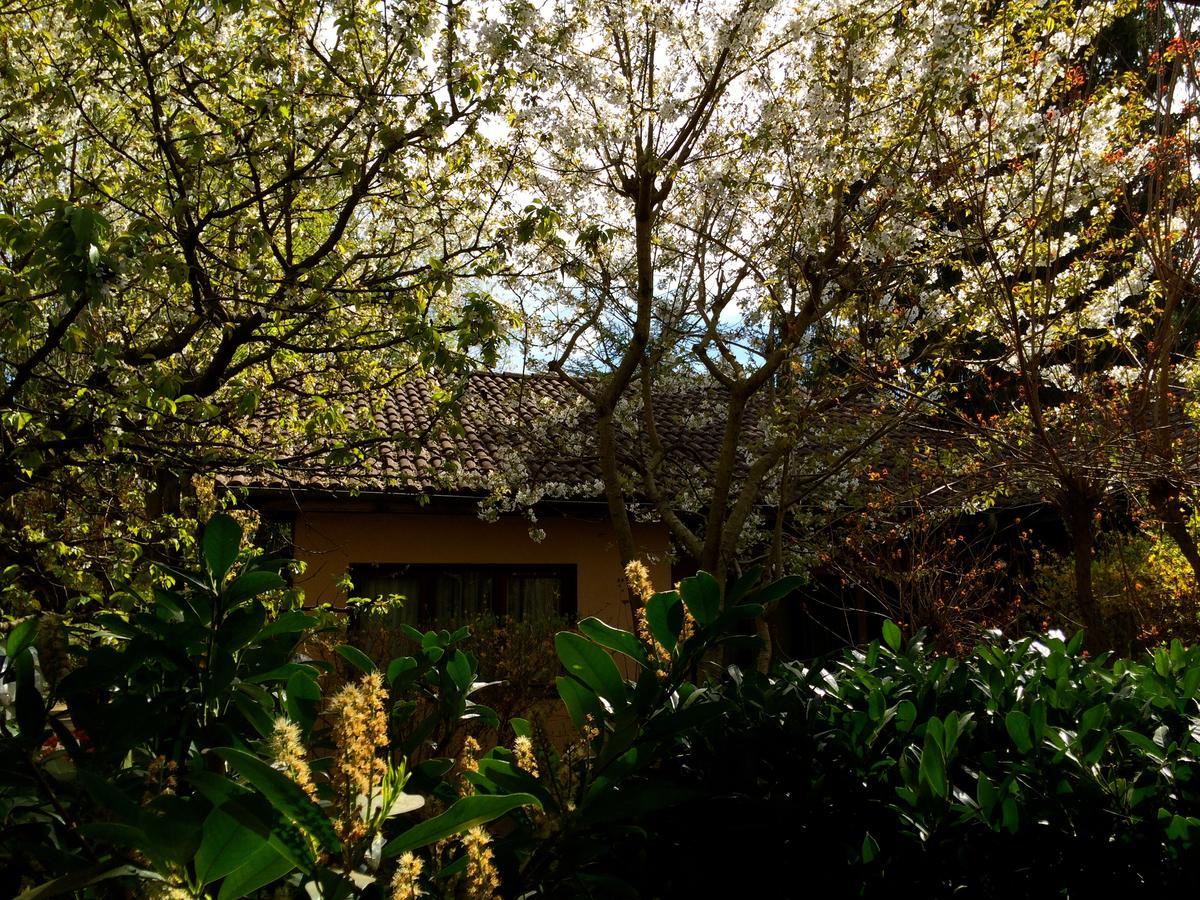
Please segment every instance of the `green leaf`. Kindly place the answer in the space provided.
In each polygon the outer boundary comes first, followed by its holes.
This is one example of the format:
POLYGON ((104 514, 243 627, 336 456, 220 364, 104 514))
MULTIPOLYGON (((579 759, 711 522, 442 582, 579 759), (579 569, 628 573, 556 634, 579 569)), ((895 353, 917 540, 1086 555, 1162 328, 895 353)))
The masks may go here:
POLYGON ((870 863, 877 857, 879 850, 878 844, 868 831, 864 836, 861 848, 861 858, 864 863, 870 863))
POLYGON ((745 597, 745 603, 755 603, 765 606, 783 599, 793 593, 804 585, 805 579, 800 576, 787 576, 777 580, 750 594, 745 597))
POLYGON ((113 822, 88 822, 79 827, 80 834, 97 841, 138 850, 148 856, 154 856, 153 850, 149 847, 150 842, 143 830, 132 824, 113 822))
POLYGON ((16 900, 39 900, 69 894, 77 895, 84 888, 102 881, 114 878, 133 876, 137 874, 137 869, 131 865, 123 865, 112 867, 105 863, 62 876, 51 881, 30 889, 18 895, 16 900))
POLYGON ((213 752, 228 763, 255 788, 288 820, 317 839, 330 854, 339 852, 340 844, 331 824, 322 811, 301 788, 285 775, 251 754, 235 747, 216 748, 213 752))
POLYGON ((446 671, 452 681, 459 691, 466 691, 472 684, 474 675, 470 661, 467 655, 460 650, 455 650, 453 654, 446 662, 446 671))
POLYGON ((29 653, 23 653, 16 657, 13 667, 16 671, 14 704, 17 723, 21 732, 21 739, 28 743, 40 743, 45 732, 47 711, 44 699, 37 687, 33 659, 29 653))
POLYGON ((1004 827, 1014 834, 1019 830, 1019 809, 1015 799, 1009 797, 1004 800, 1002 804, 1002 816, 1004 827))
POLYGON ((934 731, 930 729, 926 733, 924 744, 921 755, 919 768, 920 776, 930 787, 935 796, 943 797, 947 795, 947 782, 944 756, 934 731))
POLYGON ((223 620, 218 633, 219 646, 226 652, 236 652, 250 643, 259 635, 266 620, 266 611, 261 603, 256 602, 249 605, 236 608, 223 620))
POLYGON ((1005 716, 1005 724, 1007 731, 1021 753, 1027 753, 1033 746, 1031 734, 1031 724, 1029 716, 1019 710, 1013 709, 1005 716))
POLYGON ((361 671, 368 674, 374 673, 377 669, 374 663, 367 655, 357 648, 346 644, 342 644, 335 648, 336 652, 352 665, 361 671))
POLYGON ((260 641, 281 635, 297 633, 307 631, 316 625, 318 621, 316 617, 299 610, 293 610, 283 614, 265 626, 259 635, 260 641))
POLYGON ((895 652, 899 652, 903 642, 903 638, 901 630, 892 620, 884 620, 882 628, 882 633, 883 639, 887 646, 895 652))
POLYGON ((274 729, 273 704, 264 707, 261 696, 251 693, 252 685, 242 683, 237 685, 232 700, 234 705, 237 709, 260 735, 265 738, 270 736, 274 729))
POLYGON ((309 875, 316 869, 316 861, 310 839, 268 800, 263 794, 248 789, 245 793, 227 800, 223 805, 225 811, 256 834, 265 834, 270 845, 277 853, 292 863, 293 867, 309 875))
POLYGON ((238 604, 246 600, 274 590, 279 590, 286 587, 286 582, 277 572, 257 570, 243 572, 229 585, 225 592, 225 597, 230 605, 238 604))
POLYGON ((762 615, 764 611, 762 604, 752 603, 743 603, 729 608, 723 613, 722 618, 730 622, 734 622, 745 619, 753 619, 762 615))
POLYGON ((702 628, 715 622, 720 612, 721 601, 720 590, 717 580, 708 572, 701 570, 696 575, 682 580, 679 587, 679 595, 694 619, 702 628))
POLYGON ((506 795, 478 795, 461 798, 442 814, 419 824, 403 833, 385 845, 382 852, 384 857, 390 857, 426 846, 440 840, 466 831, 473 827, 487 823, 515 809, 526 806, 542 807, 536 797, 526 792, 506 795))
POLYGON ((222 878, 245 864, 268 843, 266 835, 256 832, 221 807, 210 812, 204 823, 202 841, 195 858, 195 873, 201 884, 209 884, 222 878))
POLYGON ((560 660, 566 670, 616 707, 624 704, 627 697, 627 687, 611 656, 603 649, 580 635, 570 632, 559 632, 555 638, 555 645, 560 660))
POLYGON ((135 821, 140 812, 140 805, 106 778, 85 769, 77 772, 76 780, 84 788, 98 807, 106 811, 105 816, 127 821, 135 821))
POLYGON ((414 672, 418 666, 418 661, 413 657, 399 657, 392 660, 387 669, 387 681, 392 686, 404 673, 414 672))
POLYGON ((742 599, 760 580, 764 571, 762 566, 755 566, 742 574, 727 588, 726 597, 726 603, 731 606, 738 604, 742 599))
POLYGON ((639 639, 631 633, 608 625, 595 617, 589 617, 579 622, 577 626, 579 630, 596 644, 623 654, 642 664, 646 662, 645 647, 639 639))
POLYGON ((1161 753, 1162 748, 1156 744, 1153 740, 1145 735, 1130 729, 1120 729, 1116 732, 1130 743, 1148 755, 1152 760, 1157 761, 1162 759, 1161 753))
POLYGON ((678 594, 673 591, 657 593, 650 598, 645 607, 646 620, 652 635, 667 651, 674 651, 684 622, 684 607, 678 594))
POLYGON ((38 627, 38 620, 34 618, 28 618, 16 625, 8 634, 5 647, 6 656, 10 664, 14 659, 31 646, 36 638, 38 627))
POLYGON ((1081 630, 1076 631, 1068 643, 1066 649, 1069 656, 1077 656, 1082 648, 1084 641, 1085 633, 1081 630))
POLYGON ((979 806, 986 815, 990 815, 991 811, 999 800, 1000 795, 999 793, 987 775, 983 773, 978 774, 976 798, 979 806))
POLYGON ((410 625, 402 623, 400 626, 400 632, 410 639, 423 647, 425 635, 414 627, 410 625))
POLYGON ((218 900, 236 900, 253 895, 256 891, 284 877, 294 870, 295 866, 269 845, 258 847, 251 856, 225 879, 218 895, 218 900))
POLYGON ((288 718, 297 723, 306 736, 311 729, 316 720, 321 693, 318 683, 308 672, 296 671, 289 678, 286 684, 286 697, 285 702, 288 718))
POLYGON ((241 526, 228 514, 218 513, 211 518, 204 529, 201 543, 203 556, 207 570, 213 584, 218 587, 222 584, 230 568, 237 558, 240 546, 242 534, 241 526))
POLYGON ((578 681, 572 678, 560 676, 556 678, 557 690, 565 705, 572 722, 576 729, 582 729, 589 714, 599 723, 603 717, 602 709, 596 694, 578 681))

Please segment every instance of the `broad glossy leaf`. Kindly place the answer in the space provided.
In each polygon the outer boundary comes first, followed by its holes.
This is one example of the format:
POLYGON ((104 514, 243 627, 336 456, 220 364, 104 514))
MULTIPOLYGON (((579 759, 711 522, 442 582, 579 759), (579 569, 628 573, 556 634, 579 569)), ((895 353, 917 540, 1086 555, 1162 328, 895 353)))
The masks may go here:
POLYGON ((319 620, 314 616, 299 610, 293 610, 284 613, 264 626, 259 636, 261 640, 285 634, 292 634, 308 630, 316 625, 319 620))
POLYGON ((15 714, 21 734, 21 740, 28 743, 40 743, 45 732, 47 711, 45 701, 37 687, 32 656, 26 652, 17 656, 13 665, 16 674, 15 695, 15 714))
POLYGON ((306 735, 312 728, 317 716, 321 693, 318 683, 308 672, 296 671, 289 677, 286 687, 285 704, 289 718, 298 724, 302 732, 306 735))
POLYGON ((599 722, 603 717, 602 707, 595 693, 575 679, 559 675, 556 679, 557 690, 565 705, 572 722, 577 729, 582 729, 589 715, 599 722))
POLYGON ((266 611, 261 603, 256 602, 233 609, 221 624, 217 637, 220 646, 227 652, 236 652, 252 642, 259 634, 266 620, 266 611))
POLYGON ((645 612, 647 623, 654 638, 669 651, 674 651, 684 622, 684 610, 682 601, 675 591, 655 593, 646 604, 645 612))
POLYGON ((228 604, 232 605, 237 604, 270 591, 283 589, 286 585, 285 580, 276 572, 257 570, 242 573, 225 589, 225 597, 228 604))
POLYGON ((1021 753, 1026 753, 1033 747, 1033 741, 1031 733, 1031 724, 1029 716, 1022 711, 1014 709, 1009 711, 1005 718, 1005 724, 1007 731, 1021 753))
POLYGON ((211 518, 204 529, 201 542, 202 552, 207 571, 214 585, 221 586, 229 570, 237 558, 240 547, 242 532, 241 526, 230 516, 224 513, 218 513, 211 518))
POLYGON ((218 895, 218 900, 236 900, 251 896, 261 888, 267 886, 294 871, 296 867, 268 844, 256 849, 254 853, 225 879, 218 895))
POLYGON ((679 595, 694 619, 702 628, 715 622, 720 613, 721 601, 720 588, 716 579, 707 571, 700 571, 696 575, 682 580, 679 587, 679 595))
POLYGON ((394 685, 397 680, 407 673, 415 673, 418 667, 418 660, 414 657, 399 657, 392 660, 387 669, 387 679, 388 683, 394 685))
POLYGON ((6 640, 5 650, 7 658, 10 662, 31 646, 36 638, 39 624, 37 619, 31 617, 17 624, 9 633, 6 640))
POLYGON ((285 775, 251 754, 237 748, 225 747, 212 751, 228 763, 268 800, 286 819, 316 838, 325 849, 334 854, 340 850, 340 844, 331 824, 323 812, 305 793, 301 788, 285 775))
POLYGON ((782 600, 802 587, 806 580, 799 576, 785 576, 744 597, 746 603, 757 603, 764 606, 782 600))
POLYGON ((474 674, 469 657, 462 650, 455 650, 446 663, 446 672, 459 691, 466 691, 471 686, 474 674))
POLYGON ((764 570, 762 566, 754 566, 742 574, 727 588, 726 601, 731 606, 739 603, 751 589, 755 587, 761 579, 764 570))
POLYGON ((933 731, 927 731, 920 759, 919 771, 922 778, 930 787, 935 796, 943 797, 947 796, 947 780, 943 752, 933 731))
POLYGON ((423 847, 442 839, 464 832, 473 827, 484 824, 523 806, 532 806, 540 809, 541 805, 537 798, 527 792, 507 795, 478 795, 461 798, 442 814, 417 825, 403 833, 383 847, 383 857, 389 857, 423 847))
POLYGON ((377 669, 374 663, 367 655, 357 648, 346 644, 342 644, 335 647, 336 652, 354 667, 367 674, 374 673, 377 669))
POLYGON ((593 690, 599 696, 607 700, 615 706, 624 704, 628 689, 614 661, 607 651, 580 635, 572 632, 561 632, 555 636, 555 645, 560 660, 566 670, 593 690))
POLYGON ((136 875, 138 871, 133 865, 122 865, 114 867, 109 864, 98 864, 60 877, 18 894, 16 900, 40 900, 67 895, 77 896, 86 887, 111 879, 136 875))
POLYGON ((640 663, 645 663, 646 659, 645 647, 639 639, 631 633, 608 625, 595 617, 588 617, 578 623, 578 630, 596 643, 603 647, 622 653, 640 663))
POLYGON ((884 620, 882 627, 882 633, 883 639, 887 646, 893 650, 898 652, 901 648, 903 640, 902 634, 900 629, 892 620, 884 620))
POLYGON ((195 858, 195 874, 202 884, 210 884, 224 877, 246 863, 262 848, 268 845, 267 835, 254 830, 222 808, 217 808, 210 813, 204 824, 202 841, 195 858))

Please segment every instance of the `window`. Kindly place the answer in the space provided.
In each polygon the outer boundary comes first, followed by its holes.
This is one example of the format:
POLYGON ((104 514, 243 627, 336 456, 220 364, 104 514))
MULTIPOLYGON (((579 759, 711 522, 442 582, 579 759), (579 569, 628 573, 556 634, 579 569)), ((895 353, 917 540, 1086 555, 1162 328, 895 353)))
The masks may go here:
POLYGON ((576 613, 576 567, 572 565, 539 566, 535 565, 409 564, 356 564, 349 569, 356 594, 367 597, 403 596, 406 600, 392 621, 422 628, 445 622, 462 622, 488 614, 520 621, 529 621, 549 617, 573 618, 576 613))

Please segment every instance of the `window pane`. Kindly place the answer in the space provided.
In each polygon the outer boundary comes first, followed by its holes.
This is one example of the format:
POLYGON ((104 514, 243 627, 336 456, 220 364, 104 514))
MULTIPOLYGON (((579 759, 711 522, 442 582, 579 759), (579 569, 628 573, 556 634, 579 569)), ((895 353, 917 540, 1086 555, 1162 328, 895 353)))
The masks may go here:
POLYGON ((517 574, 510 579, 508 608, 510 617, 521 621, 542 619, 559 616, 562 612, 563 585, 561 577, 517 574))
POLYGON ((386 622, 391 625, 407 624, 415 626, 418 622, 420 606, 419 581, 416 577, 382 573, 373 573, 364 579, 361 585, 356 584, 357 592, 361 592, 361 596, 372 598, 404 598, 393 604, 383 616, 386 622))
POLYGON ((450 570, 439 574, 436 580, 434 612, 436 622, 457 621, 467 621, 485 613, 492 613, 495 594, 495 576, 486 572, 463 570, 458 571, 450 570))
POLYGON ((391 612, 386 603, 375 613, 378 624, 408 624, 423 630, 467 624, 480 617, 503 615, 515 621, 537 621, 575 615, 575 566, 398 564, 354 564, 350 571, 358 596, 377 598, 402 597, 391 612))

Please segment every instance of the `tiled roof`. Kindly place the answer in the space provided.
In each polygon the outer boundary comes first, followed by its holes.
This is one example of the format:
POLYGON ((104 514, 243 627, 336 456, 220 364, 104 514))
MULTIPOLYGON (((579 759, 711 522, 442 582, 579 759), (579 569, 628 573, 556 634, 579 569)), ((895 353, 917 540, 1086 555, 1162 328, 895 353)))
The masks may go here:
MULTIPOLYGON (((355 426, 373 426, 379 436, 365 447, 365 462, 336 468, 321 463, 270 472, 242 472, 227 478, 229 484, 257 488, 282 487, 333 490, 398 490, 477 494, 486 493, 498 475, 524 472, 521 483, 555 486, 562 495, 599 497, 601 490, 599 462, 592 448, 593 416, 588 405, 564 377, 554 374, 484 373, 471 374, 458 400, 456 415, 439 402, 440 386, 429 378, 410 379, 394 386, 375 402, 362 402, 348 415, 355 426)), ((697 414, 705 399, 717 399, 709 389, 694 387, 662 395, 655 404, 666 457, 674 461, 705 465, 715 461, 723 429, 697 414)), ((627 460, 639 437, 625 431, 620 442, 627 460)))
MULTIPOLYGON (((237 473, 225 479, 233 486, 334 493, 368 491, 476 496, 513 493, 515 485, 543 498, 599 499, 604 495, 600 467, 595 451, 594 412, 575 387, 562 375, 482 372, 468 377, 453 410, 446 407, 443 391, 452 389, 427 378, 409 379, 368 400, 362 398, 347 414, 352 426, 367 427, 376 436, 364 445, 364 460, 338 467, 329 465, 311 442, 298 442, 310 462, 263 471, 237 473)), ((699 376, 692 381, 680 380, 655 390, 654 412, 664 455, 656 476, 663 493, 700 506, 716 468, 725 426, 726 396, 719 387, 699 376)), ((825 465, 890 419, 865 395, 815 398, 811 408, 794 412, 797 470, 825 465)), ((632 408, 618 431, 618 464, 632 475, 644 465, 648 443, 639 411, 632 408)), ((767 413, 766 398, 760 398, 742 435, 744 442, 735 465, 742 472, 763 436, 758 423, 787 420, 767 413)), ((888 467, 890 454, 912 455, 905 449, 920 436, 904 425, 873 446, 872 457, 888 467)), ((636 494, 641 481, 634 475, 630 482, 636 494)))

